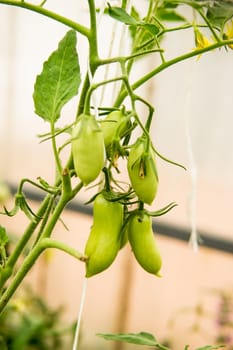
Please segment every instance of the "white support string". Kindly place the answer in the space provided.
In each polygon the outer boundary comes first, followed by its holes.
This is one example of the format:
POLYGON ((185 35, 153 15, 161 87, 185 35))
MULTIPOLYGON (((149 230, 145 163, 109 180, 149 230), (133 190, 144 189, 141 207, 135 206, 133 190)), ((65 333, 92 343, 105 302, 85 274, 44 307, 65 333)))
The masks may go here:
POLYGON ((80 332, 80 328, 83 311, 84 306, 85 302, 87 287, 87 278, 84 278, 83 284, 81 297, 79 310, 78 313, 76 326, 74 339, 73 342, 72 350, 77 350, 78 348, 78 343, 80 332))
MULTIPOLYGON (((101 27, 100 26, 101 21, 104 14, 104 11, 107 4, 107 1, 105 0, 103 0, 101 5, 100 8, 99 12, 97 16, 97 28, 101 27)), ((93 91, 91 97, 91 103, 94 109, 95 113, 96 120, 97 119, 99 118, 98 105, 96 97, 96 93, 97 92, 93 91)), ((88 58, 87 65, 87 70, 88 76, 90 83, 91 85, 93 81, 93 77, 90 68, 89 60, 88 58)))
POLYGON ((197 166, 194 153, 192 141, 191 130, 191 113, 190 109, 191 107, 192 91, 194 75, 194 69, 196 66, 195 61, 190 63, 190 71, 187 75, 186 88, 186 94, 184 100, 185 127, 186 142, 187 146, 188 166, 188 171, 190 176, 191 184, 191 190, 189 194, 188 213, 190 222, 191 230, 189 242, 196 253, 198 250, 198 244, 197 219, 197 215, 196 211, 197 207, 197 166))
MULTIPOLYGON (((115 34, 118 23, 116 22, 114 22, 111 33, 111 39, 108 52, 108 57, 112 57, 111 56, 113 52, 114 43, 116 38, 116 36, 115 34)), ((100 102, 100 106, 103 102, 106 89, 106 85, 103 85, 101 92, 100 102)), ((108 80, 107 79, 109 75, 110 66, 108 64, 105 68, 104 76, 104 80, 108 80)), ((113 100, 113 96, 112 95, 111 101, 113 100)))
MULTIPOLYGON (((111 37, 112 38, 110 43, 108 52, 107 56, 109 59, 112 55, 114 47, 115 44, 116 46, 116 40, 119 36, 120 35, 120 39, 118 43, 117 52, 119 56, 125 55, 126 47, 128 45, 124 44, 127 42, 126 37, 127 29, 125 25, 124 26, 116 21, 115 21, 112 28, 111 37), (118 27, 121 26, 121 30, 119 34, 119 30, 117 35, 116 37, 116 32, 118 27)), ((113 102, 117 94, 116 87, 119 83, 120 82, 115 82, 111 93, 111 98, 107 99, 111 102, 113 102)), ((104 80, 107 80, 109 76, 110 66, 110 65, 105 66, 104 80)), ((103 85, 101 93, 100 102, 100 104, 102 104, 106 90, 106 85, 103 85)), ((117 76, 121 74, 119 65, 114 67, 114 72, 115 72, 114 76, 117 76)), ((127 4, 127 10, 129 13, 132 6, 131 2, 131 0, 129 0, 127 4)), ((120 6, 121 1, 117 0, 119 1, 115 1, 116 5, 116 6, 120 6)), ((111 67, 111 73, 113 70, 112 65, 111 67)), ((108 2, 107 0, 106 3, 108 2)))

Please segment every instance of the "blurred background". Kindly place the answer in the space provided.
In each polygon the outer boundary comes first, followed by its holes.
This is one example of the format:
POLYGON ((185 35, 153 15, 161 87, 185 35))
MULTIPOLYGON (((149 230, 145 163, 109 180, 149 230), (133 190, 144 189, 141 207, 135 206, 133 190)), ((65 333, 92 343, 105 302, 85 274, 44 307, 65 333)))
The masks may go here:
MULTIPOLYGON (((158 195, 153 205, 154 211, 174 201, 178 204, 172 211, 155 221, 155 231, 163 259, 162 278, 155 278, 144 272, 133 259, 129 247, 122 250, 114 263, 107 271, 88 280, 87 291, 81 328, 80 349, 137 349, 132 345, 123 346, 105 342, 94 334, 99 333, 147 331, 153 333, 161 341, 169 340, 174 350, 183 348, 185 344, 190 344, 192 348, 215 342, 222 333, 232 335, 233 313, 232 309, 233 289, 232 271, 233 265, 232 253, 233 237, 232 197, 233 193, 233 114, 232 83, 233 79, 232 52, 221 49, 178 64, 163 72, 141 89, 140 93, 155 105, 155 114, 152 129, 152 136, 156 149, 166 157, 186 166, 187 171, 158 159, 158 169, 160 181, 158 195), (203 240, 197 252, 189 242, 192 230, 201 236, 203 240), (216 243, 216 248, 206 247, 204 236, 216 243), (222 320, 222 309, 228 300, 227 319, 222 320), (156 224, 162 229, 156 233, 156 224)), ((35 181, 38 175, 47 181, 53 181, 53 164, 51 160, 52 152, 50 143, 41 143, 37 135, 48 132, 48 125, 34 114, 32 94, 36 75, 41 72, 43 64, 68 29, 63 25, 34 13, 0 4, 0 179, 15 189, 21 178, 27 177, 35 181)), ((36 292, 44 298, 51 307, 64 306, 64 318, 68 323, 74 321, 78 312, 85 273, 83 264, 64 254, 56 251, 39 259, 30 274, 28 281, 36 292)), ((93 190, 82 190, 80 197, 75 200, 74 210, 67 209, 62 218, 69 230, 60 223, 56 226, 55 237, 83 251, 92 221, 89 208, 83 212, 84 202, 93 195, 93 190)), ((192 29, 172 34, 162 43, 167 59, 192 50, 195 45, 192 29)), ((87 2, 50 0, 46 7, 82 23, 88 23, 87 2)), ((116 51, 121 26, 113 26, 113 20, 103 17, 99 26, 100 50, 102 55, 108 54, 110 38, 115 39, 116 51)), ((27 223, 27 218, 20 214, 10 219, 1 215, 0 224, 19 236, 27 223)), ((73 119, 76 112, 77 99, 74 98, 63 110, 61 124, 66 125, 73 119)), ((82 73, 86 68, 87 42, 79 35, 77 45, 82 73)), ((156 66, 156 58, 141 60, 135 70, 135 78, 156 66)), ((113 92, 108 90, 104 97, 105 103, 110 106, 113 92)), ((147 1, 140 1, 142 12, 147 1)), ((35 199, 32 203, 35 210, 39 203, 35 199)), ((12 205, 11 198, 6 205, 12 205)), ((30 187, 30 195, 35 190, 30 187)), ((124 46, 127 50, 127 37, 124 46)), ((233 349, 229 342, 228 349, 233 349)))

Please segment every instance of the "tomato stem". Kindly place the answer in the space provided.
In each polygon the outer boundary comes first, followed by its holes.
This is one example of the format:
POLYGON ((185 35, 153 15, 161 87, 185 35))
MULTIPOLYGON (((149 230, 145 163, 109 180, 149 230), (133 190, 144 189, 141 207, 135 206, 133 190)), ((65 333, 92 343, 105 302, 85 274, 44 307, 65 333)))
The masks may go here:
POLYGON ((9 5, 26 9, 37 13, 45 16, 61 23, 75 30, 81 34, 89 38, 91 34, 91 30, 84 26, 67 18, 60 15, 44 8, 40 5, 35 5, 24 1, 14 0, 0 0, 1 5, 2 4, 9 5))
POLYGON ((87 257, 74 249, 61 242, 47 238, 43 238, 32 248, 30 252, 23 262, 20 268, 14 277, 9 287, 5 290, 0 299, 0 313, 2 312, 19 285, 26 275, 30 269, 31 269, 35 262, 44 250, 48 248, 55 248, 63 251, 81 261, 86 261, 87 257))
POLYGON ((105 178, 105 189, 108 193, 109 192, 111 191, 110 178, 110 170, 108 168, 104 167, 103 170, 105 178))

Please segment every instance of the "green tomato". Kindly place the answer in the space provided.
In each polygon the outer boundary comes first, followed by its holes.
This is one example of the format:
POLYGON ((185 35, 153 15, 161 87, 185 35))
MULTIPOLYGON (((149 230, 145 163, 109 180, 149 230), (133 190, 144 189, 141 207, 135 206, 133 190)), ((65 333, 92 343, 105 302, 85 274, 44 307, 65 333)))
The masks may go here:
POLYGON ((162 260, 156 242, 152 228, 152 221, 151 216, 145 213, 141 214, 143 215, 137 214, 133 215, 130 219, 129 223, 128 234, 128 238, 133 252, 136 259, 143 269, 150 273, 160 277, 159 271, 160 271, 162 264, 162 260))
POLYGON ((103 132, 104 138, 105 147, 107 148, 110 146, 114 139, 114 137, 118 136, 121 138, 127 130, 129 126, 129 121, 126 117, 126 116, 122 111, 118 110, 117 111, 113 111, 110 113, 108 115, 101 124, 101 128, 103 132))
POLYGON ((78 177, 83 181, 84 185, 88 185, 88 184, 96 179, 104 166, 105 158, 105 151, 103 134, 94 116, 82 114, 79 118, 72 131, 72 138, 71 145, 74 167, 78 177))
POLYGON ((120 248, 121 239, 120 234, 123 222, 123 206, 117 202, 112 202, 105 199, 102 193, 96 197, 94 202, 93 223, 85 248, 85 254, 88 258, 86 264, 86 277, 90 277, 99 273, 107 269, 114 261, 120 248))
POLYGON ((150 146, 148 152, 146 149, 146 141, 144 137, 140 137, 131 149, 128 158, 127 166, 128 170, 129 177, 133 188, 140 201, 150 204, 152 203, 156 195, 158 187, 158 178, 154 154, 152 149, 150 146))

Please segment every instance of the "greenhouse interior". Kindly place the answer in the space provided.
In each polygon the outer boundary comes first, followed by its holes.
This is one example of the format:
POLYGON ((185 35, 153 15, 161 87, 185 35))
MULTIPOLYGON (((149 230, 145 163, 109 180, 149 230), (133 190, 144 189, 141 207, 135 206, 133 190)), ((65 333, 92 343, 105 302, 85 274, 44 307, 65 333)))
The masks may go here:
POLYGON ((233 100, 232 95, 233 67, 233 0, 89 0, 81 1, 43 0, 0 0, 0 208, 0 350, 192 350, 233 349, 233 136, 233 100))

